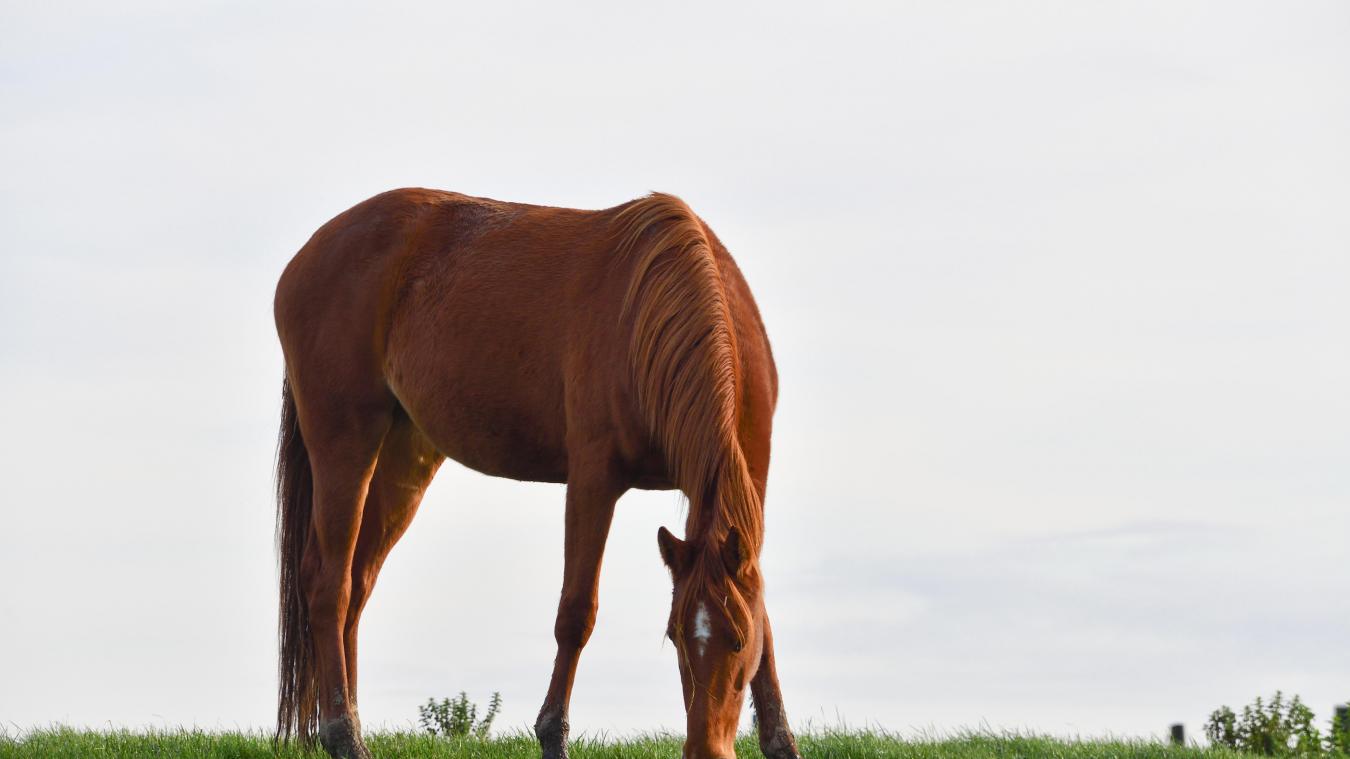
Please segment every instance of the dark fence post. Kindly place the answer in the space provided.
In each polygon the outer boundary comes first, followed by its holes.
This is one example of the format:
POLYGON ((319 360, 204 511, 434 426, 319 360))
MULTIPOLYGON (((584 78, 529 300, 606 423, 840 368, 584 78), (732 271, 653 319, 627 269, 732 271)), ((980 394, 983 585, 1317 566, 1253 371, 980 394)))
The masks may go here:
POLYGON ((1170 742, 1175 745, 1181 746, 1185 746, 1185 733, 1184 724, 1178 723, 1170 726, 1170 742))

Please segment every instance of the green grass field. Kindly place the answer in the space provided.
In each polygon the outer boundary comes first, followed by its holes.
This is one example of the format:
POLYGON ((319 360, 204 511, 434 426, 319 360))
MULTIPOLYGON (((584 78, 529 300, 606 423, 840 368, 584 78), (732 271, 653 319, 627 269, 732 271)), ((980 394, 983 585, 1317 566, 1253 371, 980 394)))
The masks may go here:
MULTIPOLYGON (((1108 740, 1067 740, 1028 736, 976 734, 940 739, 906 739, 882 733, 863 731, 834 731, 798 736, 803 759, 1228 759, 1249 756, 1222 749, 1173 746, 1156 742, 1108 740)), ((102 732, 57 729, 0 737, 0 759, 68 759, 94 757, 101 759, 182 758, 205 759, 262 759, 277 756, 287 759, 318 759, 325 754, 289 748, 275 754, 268 738, 258 734, 187 731, 151 732, 114 731, 102 732)), ((534 738, 523 733, 487 740, 435 738, 415 733, 377 733, 367 736, 368 744, 377 759, 537 759, 539 750, 534 738)), ((571 749, 572 759, 676 759, 680 754, 680 738, 658 736, 623 740, 574 740, 571 749)), ((736 748, 740 759, 763 759, 753 737, 742 737, 736 748)))

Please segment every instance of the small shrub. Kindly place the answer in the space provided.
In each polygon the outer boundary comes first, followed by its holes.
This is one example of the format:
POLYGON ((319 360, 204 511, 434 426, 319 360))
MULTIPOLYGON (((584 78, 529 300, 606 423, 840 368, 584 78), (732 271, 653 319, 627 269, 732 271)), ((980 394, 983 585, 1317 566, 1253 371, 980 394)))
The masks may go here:
POLYGON ((1225 705, 1211 713, 1205 726, 1205 732, 1212 744, 1237 749, 1239 745, 1238 738, 1237 719, 1235 714, 1229 707, 1225 705))
POLYGON ((450 737, 473 737, 484 740, 488 737, 492 723, 500 710, 501 702, 500 693, 494 692, 483 717, 479 720, 477 704, 469 701, 465 692, 461 692, 455 700, 443 699, 438 702, 434 699, 429 699, 426 704, 419 707, 419 723, 429 734, 450 737))
POLYGON ((1343 709, 1336 712, 1331 721, 1329 732, 1326 738, 1326 748, 1329 753, 1350 756, 1350 709, 1343 709))
POLYGON ((1345 753, 1345 748, 1337 748, 1335 726, 1330 737, 1325 742, 1314 722, 1314 713, 1296 695, 1286 703, 1282 693, 1278 691, 1268 703, 1257 697, 1252 705, 1244 706, 1240 717, 1225 705, 1211 714, 1205 726, 1206 735, 1213 744, 1244 752, 1268 756, 1314 756, 1324 753, 1345 753))

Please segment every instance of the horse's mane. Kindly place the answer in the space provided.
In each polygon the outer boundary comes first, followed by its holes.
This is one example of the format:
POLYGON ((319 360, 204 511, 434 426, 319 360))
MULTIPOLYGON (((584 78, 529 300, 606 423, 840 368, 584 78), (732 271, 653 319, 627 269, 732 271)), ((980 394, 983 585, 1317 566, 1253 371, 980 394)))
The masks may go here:
MULTIPOLYGON (((621 311, 632 327, 630 351, 638 403, 676 483, 689 499, 690 509, 685 532, 696 557, 691 581, 702 588, 727 575, 719 549, 734 527, 740 536, 741 551, 749 557, 757 556, 763 540, 763 506, 752 482, 737 435, 739 374, 740 362, 728 299, 706 226, 681 199, 669 194, 655 193, 621 207, 613 222, 620 258, 633 261, 633 272, 621 311)), ((750 611, 740 589, 750 578, 743 575, 720 589, 731 624, 739 633, 747 627, 750 611)), ((757 572, 757 561, 743 562, 749 573, 757 572)), ((697 593, 685 593, 690 604, 697 593)))

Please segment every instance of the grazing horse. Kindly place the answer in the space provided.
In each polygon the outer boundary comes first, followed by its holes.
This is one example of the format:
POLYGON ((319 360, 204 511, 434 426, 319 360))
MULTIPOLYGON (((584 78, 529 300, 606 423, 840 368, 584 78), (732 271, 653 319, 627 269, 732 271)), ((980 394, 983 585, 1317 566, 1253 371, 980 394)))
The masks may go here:
POLYGON ((617 499, 630 488, 682 490, 690 502, 683 541, 661 527, 657 544, 675 585, 667 632, 676 649, 687 720, 685 759, 729 759, 747 684, 757 709, 761 748, 770 759, 798 758, 780 694, 758 560, 777 377, 763 323, 739 269, 708 226, 676 197, 657 193, 602 212, 533 206, 423 189, 401 189, 373 197, 324 224, 289 263, 278 284, 273 310, 286 364, 278 460, 278 539, 280 558, 280 677, 277 739, 319 743, 338 759, 366 759, 357 709, 357 634, 361 614, 386 556, 409 525, 428 484, 446 456, 487 475, 566 484, 564 575, 555 628, 558 654, 535 729, 545 759, 567 757, 568 707, 579 656, 594 626, 602 556, 617 499))

